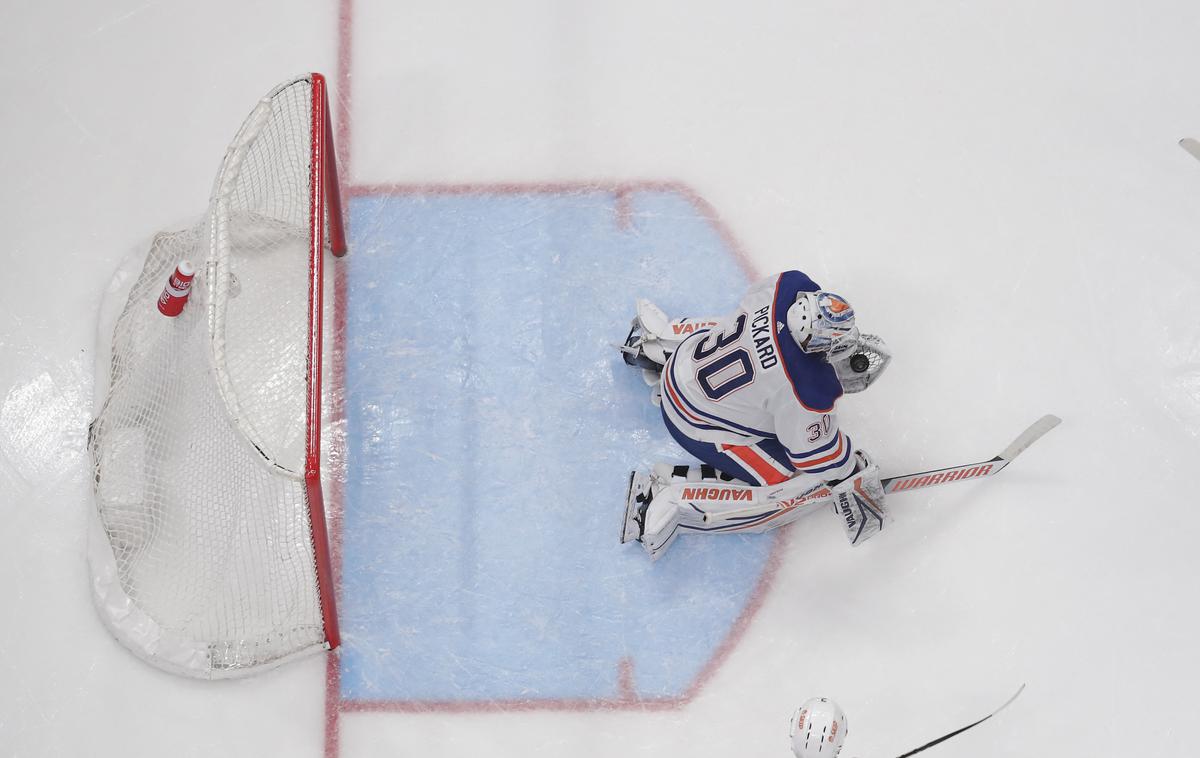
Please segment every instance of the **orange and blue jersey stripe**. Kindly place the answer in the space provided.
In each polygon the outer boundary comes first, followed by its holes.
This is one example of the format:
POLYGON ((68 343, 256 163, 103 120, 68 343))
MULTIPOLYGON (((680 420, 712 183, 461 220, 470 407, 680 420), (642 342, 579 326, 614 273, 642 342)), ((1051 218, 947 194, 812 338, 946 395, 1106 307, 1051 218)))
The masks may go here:
POLYGON ((853 452, 853 446, 849 436, 839 431, 832 441, 815 449, 801 454, 789 453, 789 462, 799 471, 806 473, 817 474, 839 468, 845 465, 853 452))
POLYGON ((723 444, 718 446, 721 452, 739 462, 743 468, 759 477, 762 484, 771 485, 782 483, 791 477, 796 472, 792 467, 774 458, 756 445, 735 445, 723 444))
POLYGON ((673 356, 668 361, 662 376, 663 392, 663 399, 670 403, 671 407, 681 419, 697 429, 723 431, 745 437, 774 438, 773 433, 738 424, 730 420, 709 412, 703 411, 687 398, 679 386, 674 374, 674 363, 673 356))
POLYGON ((661 409, 664 423, 671 435, 682 448, 714 468, 749 484, 760 485, 778 484, 794 475, 794 470, 787 461, 787 451, 776 439, 765 439, 755 442, 747 440, 746 444, 721 444, 699 441, 685 435, 668 411, 669 405, 664 402, 661 409))

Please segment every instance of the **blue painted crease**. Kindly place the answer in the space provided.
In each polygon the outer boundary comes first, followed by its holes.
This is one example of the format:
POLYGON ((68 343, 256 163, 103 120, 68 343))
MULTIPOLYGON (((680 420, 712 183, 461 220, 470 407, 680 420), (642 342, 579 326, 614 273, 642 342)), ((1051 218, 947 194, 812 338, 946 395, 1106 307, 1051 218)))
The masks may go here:
POLYGON ((343 542, 341 689, 346 700, 473 701, 604 699, 619 697, 619 662, 632 658, 636 693, 646 698, 679 697, 694 681, 743 610, 766 564, 770 535, 682 539, 664 559, 652 565, 638 546, 617 544, 627 473, 657 461, 687 461, 668 436, 637 372, 626 367, 610 344, 626 334, 636 296, 650 297, 670 313, 720 313, 733 308, 747 282, 731 251, 686 197, 669 191, 633 192, 629 228, 619 228, 613 194, 593 191, 561 194, 396 195, 355 198, 350 205, 353 253, 349 258, 346 377, 349 447, 343 542))

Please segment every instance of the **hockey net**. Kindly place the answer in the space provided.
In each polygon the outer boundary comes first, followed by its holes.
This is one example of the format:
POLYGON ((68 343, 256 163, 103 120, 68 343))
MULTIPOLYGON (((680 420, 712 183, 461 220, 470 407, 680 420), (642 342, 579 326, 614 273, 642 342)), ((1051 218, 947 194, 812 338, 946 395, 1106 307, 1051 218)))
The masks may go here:
POLYGON ((263 98, 242 126, 226 154, 204 219, 195 228, 157 235, 113 329, 104 390, 89 436, 96 499, 89 550, 95 601, 104 621, 123 644, 159 668, 205 679, 250 674, 308 652, 338 647, 338 635, 320 475, 323 275, 323 249, 342 254, 345 244, 324 78, 313 73, 283 83, 263 98), (175 265, 188 258, 197 270, 189 301, 179 317, 163 317, 155 305, 175 265))

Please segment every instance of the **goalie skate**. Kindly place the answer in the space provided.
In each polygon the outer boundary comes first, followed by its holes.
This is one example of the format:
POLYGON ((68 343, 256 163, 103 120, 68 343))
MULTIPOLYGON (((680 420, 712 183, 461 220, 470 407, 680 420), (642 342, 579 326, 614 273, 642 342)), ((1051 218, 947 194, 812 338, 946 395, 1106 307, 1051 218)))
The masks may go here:
POLYGON ((663 344, 665 335, 669 332, 669 321, 665 314, 648 300, 639 299, 636 304, 636 315, 632 321, 630 330, 623 344, 618 347, 624 360, 628 365, 654 372, 660 371, 675 344, 663 344))
POLYGON ((630 476, 623 526, 620 540, 621 544, 636 540, 640 540, 643 533, 645 512, 653 496, 651 489, 652 478, 649 474, 633 471, 630 476))

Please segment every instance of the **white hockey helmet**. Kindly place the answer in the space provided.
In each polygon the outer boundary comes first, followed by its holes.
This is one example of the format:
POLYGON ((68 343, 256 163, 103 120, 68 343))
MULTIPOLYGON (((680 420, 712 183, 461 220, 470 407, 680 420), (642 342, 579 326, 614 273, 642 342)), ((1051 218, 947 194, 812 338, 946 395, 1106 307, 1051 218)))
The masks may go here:
POLYGON ((787 310, 786 321, 790 334, 803 351, 809 353, 826 353, 831 360, 853 350, 858 341, 859 333, 855 323, 854 310, 846 300, 837 294, 825 291, 798 293, 795 303, 787 310))
POLYGON ((836 758, 841 750, 847 734, 847 719, 841 707, 831 700, 823 697, 814 697, 802 704, 792 716, 790 730, 792 750, 796 758, 836 758))

